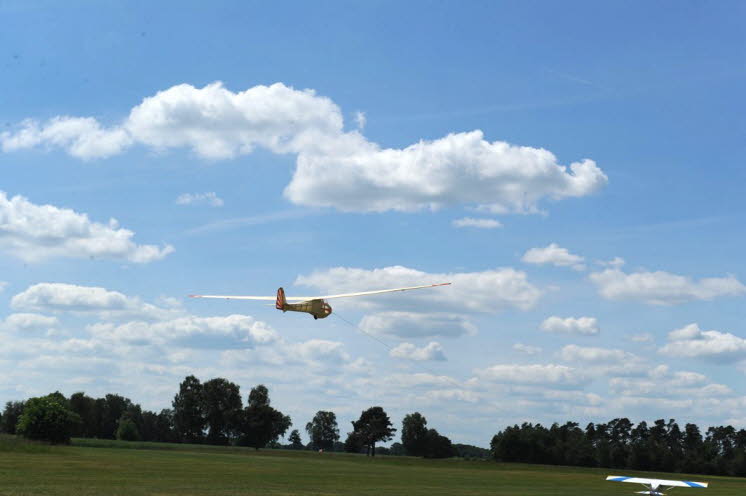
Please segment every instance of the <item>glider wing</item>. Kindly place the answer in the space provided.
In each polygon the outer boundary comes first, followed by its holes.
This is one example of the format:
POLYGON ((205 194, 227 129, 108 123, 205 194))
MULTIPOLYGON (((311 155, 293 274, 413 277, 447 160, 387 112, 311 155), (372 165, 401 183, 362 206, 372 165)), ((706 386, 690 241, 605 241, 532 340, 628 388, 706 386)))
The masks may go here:
MULTIPOLYGON (((370 295, 419 289, 449 285, 452 283, 443 283, 410 287, 397 288, 362 292, 320 296, 287 296, 286 301, 303 301, 349 297, 370 295)), ((244 296, 222 295, 190 295, 190 297, 197 298, 231 299, 238 300, 256 300, 275 301, 277 296, 244 296)))
POLYGON ((681 481, 652 479, 632 477, 622 476, 608 476, 606 480, 611 481, 626 482, 631 483, 646 484, 654 486, 684 487, 707 488, 709 483, 703 482, 681 481))
POLYGON ((310 297, 306 299, 328 299, 349 297, 370 295, 411 290, 427 288, 450 285, 452 283, 448 282, 449 283, 442 283, 427 285, 380 290, 362 292, 341 294, 310 297))

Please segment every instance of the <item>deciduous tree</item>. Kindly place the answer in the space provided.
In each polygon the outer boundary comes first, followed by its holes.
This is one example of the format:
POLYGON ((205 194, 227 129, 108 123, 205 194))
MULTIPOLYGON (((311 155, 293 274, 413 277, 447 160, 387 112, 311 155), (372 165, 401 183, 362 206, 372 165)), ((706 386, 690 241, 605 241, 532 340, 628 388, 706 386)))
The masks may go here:
POLYGON ((320 449, 329 450, 333 448, 334 444, 339 438, 339 431, 336 416, 332 411, 318 411, 312 420, 306 424, 306 430, 315 448, 320 449))
POLYGON ((388 416, 381 406, 376 406, 363 411, 359 419, 352 422, 353 426, 354 432, 358 434, 363 441, 363 445, 367 447, 367 453, 371 456, 375 456, 375 443, 380 442, 387 441, 391 439, 396 431, 388 416))

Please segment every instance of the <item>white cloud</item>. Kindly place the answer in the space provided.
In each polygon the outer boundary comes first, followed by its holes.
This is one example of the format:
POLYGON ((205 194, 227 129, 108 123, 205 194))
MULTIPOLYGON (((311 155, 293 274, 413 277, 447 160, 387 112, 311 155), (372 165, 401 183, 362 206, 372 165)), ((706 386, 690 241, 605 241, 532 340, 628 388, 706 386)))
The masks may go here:
POLYGON ((560 350, 560 355, 563 360, 572 363, 581 363, 603 365, 619 365, 640 364, 640 358, 633 354, 619 349, 612 349, 596 347, 583 347, 575 345, 567 345, 560 350))
POLYGON ((367 120, 365 112, 360 111, 356 111, 354 114, 354 119, 357 126, 359 130, 363 130, 366 126, 367 120))
POLYGON ((224 205, 224 201, 217 196, 215 192, 206 192, 204 193, 185 193, 178 196, 176 200, 176 204, 181 205, 207 205, 213 207, 220 207, 224 205))
POLYGON ((607 261, 597 260, 596 263, 601 266, 615 268, 619 268, 623 266, 626 262, 623 258, 617 256, 617 257, 607 261))
POLYGON ((541 354, 542 348, 524 344, 522 343, 515 343, 512 348, 516 351, 530 355, 541 354))
POLYGON ((25 331, 48 330, 57 326, 58 326, 59 322, 57 318, 33 313, 15 313, 6 317, 1 328, 12 331, 25 331))
POLYGON ((569 386, 579 386, 589 381, 588 377, 580 370, 570 367, 553 364, 531 364, 527 365, 517 364, 500 364, 476 371, 478 377, 490 381, 513 384, 524 385, 569 386))
POLYGON ((71 155, 79 158, 86 159, 116 155, 134 142, 126 129, 120 128, 105 129, 93 118, 85 118, 61 116, 52 118, 42 126, 36 121, 29 119, 22 122, 19 130, 14 134, 8 132, 0 133, 0 142, 4 151, 12 151, 40 146, 64 148, 71 155))
POLYGON ((746 358, 746 339, 727 333, 714 330, 702 331, 695 322, 682 328, 671 331, 668 335, 669 342, 658 351, 663 354, 678 357, 700 357, 720 361, 734 361, 746 358))
POLYGON ((585 270, 584 257, 570 253, 567 249, 561 247, 555 243, 553 243, 543 248, 531 248, 522 257, 522 262, 539 265, 550 264, 560 267, 569 267, 579 271, 585 270))
POLYGON ((502 227, 502 223, 498 221, 493 219, 483 218, 477 218, 466 217, 457 219, 452 222, 452 226, 460 228, 469 227, 484 229, 493 229, 502 227))
POLYGON ((205 317, 187 316, 159 322, 131 321, 123 324, 99 323, 90 325, 86 328, 95 338, 109 342, 118 342, 134 345, 144 345, 174 343, 184 347, 225 349, 235 347, 252 348, 258 344, 266 344, 278 340, 277 332, 265 323, 245 315, 230 315, 223 317, 205 317))
POLYGON ((640 333, 642 334, 637 334, 630 337, 631 341, 641 343, 650 343, 654 342, 654 338, 652 334, 648 333, 640 333))
POLYGON ((612 392, 625 404, 634 405, 637 399, 645 398, 649 401, 668 400, 683 402, 672 406, 676 408, 684 408, 693 406, 688 401, 695 397, 699 403, 705 402, 708 398, 728 396, 733 394, 731 388, 721 384, 711 383, 705 375, 696 372, 686 371, 671 372, 668 366, 660 365, 649 371, 644 377, 632 378, 626 378, 616 377, 609 380, 609 386, 612 392))
POLYGON ((0 292, 3 292, 8 285, 8 282, 4 281, 0 281, 0 292))
POLYGON ((111 219, 107 225, 91 221, 86 214, 81 214, 69 209, 60 208, 50 205, 36 205, 21 196, 8 197, 5 193, 0 191, 0 249, 28 262, 36 261, 55 257, 80 258, 96 257, 125 260, 136 263, 146 263, 161 259, 174 251, 173 246, 137 245, 132 240, 134 232, 119 227, 116 220, 111 219))
POLYGON ((100 316, 111 317, 139 318, 153 320, 170 318, 180 311, 175 309, 164 309, 151 304, 142 302, 139 298, 131 297, 115 291, 110 291, 104 288, 83 286, 61 283, 38 283, 13 296, 10 304, 13 309, 30 311, 55 312, 94 313, 100 316))
MULTIPOLYGON (((34 147, 61 147, 72 155, 85 159, 111 156, 137 143, 158 150, 185 146, 207 159, 224 159, 251 153, 255 147, 263 147, 275 153, 297 153, 297 169, 284 194, 295 203, 308 206, 332 207, 345 211, 409 211, 464 204, 476 205, 493 212, 536 212, 541 200, 586 196, 604 187, 609 180, 592 160, 587 159, 564 166, 547 150, 485 140, 481 131, 454 133, 433 141, 421 141, 403 149, 386 149, 366 139, 358 130, 345 133, 341 111, 335 103, 311 90, 299 91, 279 83, 268 86, 259 85, 237 93, 229 91, 218 82, 199 89, 187 84, 177 85, 144 99, 121 124, 106 128, 93 118, 56 117, 43 124, 30 120, 23 121, 17 131, 0 133, 0 142, 5 152, 34 147)), ((364 113, 356 114, 357 126, 362 129, 364 113)))
MULTIPOLYGON (((369 290, 415 286, 431 283, 452 282, 451 286, 366 297, 355 298, 354 306, 390 310, 393 306, 404 307, 408 310, 425 308, 442 312, 448 310, 461 311, 465 309, 491 313, 509 308, 530 309, 535 305, 543 292, 528 282, 525 273, 509 268, 503 268, 481 272, 463 273, 428 273, 401 266, 394 266, 370 270, 340 267, 314 272, 307 276, 299 276, 294 284, 317 288, 325 294, 343 293, 369 290)), ((343 300, 338 300, 337 305, 344 304, 343 300)))
POLYGON ((393 312, 382 312, 364 316, 359 326, 362 330, 373 334, 394 336, 403 338, 432 337, 440 336, 445 337, 455 337, 476 334, 477 329, 466 317, 456 314, 435 313, 393 312))
POLYGON ((661 305, 673 305, 695 300, 709 300, 722 296, 737 296, 746 292, 746 287, 732 275, 724 277, 703 278, 697 281, 687 277, 662 271, 626 273, 617 268, 613 268, 590 274, 590 280, 598 286, 600 294, 607 299, 616 300, 640 301, 648 304, 661 305))
POLYGON ((351 361, 350 355, 345 351, 343 343, 334 341, 317 339, 312 339, 291 346, 291 349, 300 357, 306 360, 316 362, 327 362, 331 361, 337 363, 343 363, 351 361))
POLYGON ((446 359, 442 346, 437 342, 431 342, 423 348, 417 348, 414 344, 408 343, 402 343, 390 351, 390 356, 403 359, 417 361, 445 361, 446 359))
POLYGON ((582 335, 597 335, 600 331, 598 324, 597 319, 592 317, 581 317, 577 318, 571 317, 563 318, 555 316, 551 316, 543 321, 540 327, 543 331, 547 332, 582 335))

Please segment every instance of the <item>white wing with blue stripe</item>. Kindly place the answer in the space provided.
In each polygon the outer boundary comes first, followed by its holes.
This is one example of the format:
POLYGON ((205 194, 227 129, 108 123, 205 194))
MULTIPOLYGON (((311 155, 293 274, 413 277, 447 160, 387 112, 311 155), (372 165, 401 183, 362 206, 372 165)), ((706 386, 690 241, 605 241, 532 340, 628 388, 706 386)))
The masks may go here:
POLYGON ((612 481, 633 483, 649 485, 654 489, 662 486, 673 487, 682 487, 705 488, 709 487, 707 482, 680 481, 674 480, 651 479, 625 476, 609 476, 605 479, 608 481, 612 481))

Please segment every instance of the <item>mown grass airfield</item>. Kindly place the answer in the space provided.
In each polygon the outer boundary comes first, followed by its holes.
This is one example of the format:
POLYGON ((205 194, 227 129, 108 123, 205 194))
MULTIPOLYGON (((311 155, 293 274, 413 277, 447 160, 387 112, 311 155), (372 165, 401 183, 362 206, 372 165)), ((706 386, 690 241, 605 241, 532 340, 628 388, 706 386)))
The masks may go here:
MULTIPOLYGON (((458 459, 430 460, 409 457, 381 456, 374 458, 349 454, 207 446, 76 439, 71 446, 50 446, 4 437, 0 440, 0 496, 47 495, 235 495, 450 495, 497 495, 512 496, 555 495, 560 496, 631 495, 634 488, 604 481, 609 470, 552 466, 513 464, 458 459)), ((743 495, 746 491, 746 480, 737 478, 697 476, 710 482, 707 490, 691 490, 685 494, 708 496, 743 495)), ((680 479, 684 474, 642 473, 632 475, 680 479)))

